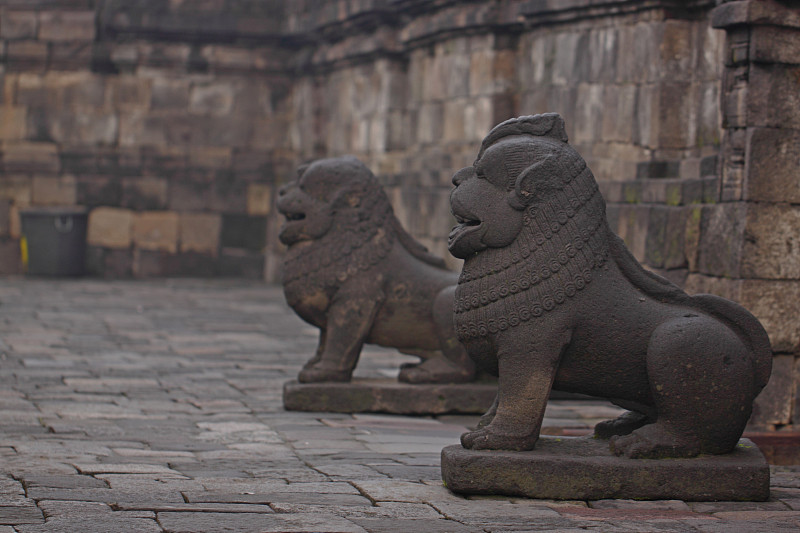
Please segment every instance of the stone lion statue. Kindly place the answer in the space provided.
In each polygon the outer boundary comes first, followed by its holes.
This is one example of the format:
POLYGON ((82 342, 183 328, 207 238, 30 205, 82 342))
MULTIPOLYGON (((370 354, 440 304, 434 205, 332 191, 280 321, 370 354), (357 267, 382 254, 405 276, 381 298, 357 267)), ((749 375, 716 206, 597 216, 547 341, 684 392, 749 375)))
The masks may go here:
POLYGON ((432 255, 402 229, 384 192, 372 172, 356 158, 348 156, 320 160, 299 168, 297 179, 280 189, 277 208, 286 218, 278 237, 288 248, 284 265, 284 291, 288 303, 301 318, 320 329, 319 344, 315 356, 307 362, 298 377, 299 382, 350 381, 364 342, 393 347, 404 353, 418 356, 424 361, 417 365, 405 365, 398 376, 401 381, 412 383, 466 382, 473 379, 476 368, 455 336, 452 311, 457 274, 446 269, 444 261, 432 255))
POLYGON ((606 223, 605 204, 594 178, 582 157, 568 144, 563 119, 556 113, 511 119, 496 126, 483 141, 474 165, 456 172, 450 206, 458 223, 449 235, 449 252, 465 261, 456 292, 455 319, 458 337, 479 366, 500 378, 497 399, 476 430, 462 435, 462 446, 474 449, 531 450, 537 441, 549 393, 553 389, 604 397, 630 411, 619 418, 598 424, 594 436, 609 439, 612 452, 634 458, 689 457, 702 453, 723 454, 735 448, 751 413, 752 402, 770 378, 772 354, 768 337, 759 322, 739 304, 711 295, 689 296, 670 282, 643 269, 606 223))

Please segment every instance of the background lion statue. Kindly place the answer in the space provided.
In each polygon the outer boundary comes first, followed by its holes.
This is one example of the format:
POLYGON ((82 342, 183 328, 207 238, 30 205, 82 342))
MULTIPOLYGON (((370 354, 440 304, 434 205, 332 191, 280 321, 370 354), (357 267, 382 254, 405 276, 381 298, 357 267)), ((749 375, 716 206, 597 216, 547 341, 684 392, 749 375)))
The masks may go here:
POLYGON ((286 219, 278 237, 288 248, 284 266, 284 291, 288 303, 301 318, 320 329, 319 344, 315 356, 307 362, 297 378, 300 382, 350 381, 364 342, 397 348, 402 353, 419 356, 424 360, 421 364, 403 366, 398 379, 412 383, 466 382, 474 379, 475 367, 456 337, 452 312, 457 274, 446 269, 442 259, 432 256, 401 227, 384 192, 372 172, 355 157, 347 157, 320 160, 299 168, 297 179, 280 190, 277 206, 286 219))
POLYGON ((537 441, 550 388, 607 398, 630 411, 618 419, 597 425, 595 436, 609 439, 613 453, 636 458, 689 457, 702 453, 721 454, 734 449, 749 419, 754 399, 770 378, 772 355, 768 337, 759 322, 739 304, 711 295, 690 296, 668 281, 644 270, 606 223, 605 206, 592 173, 578 153, 568 145, 562 118, 557 113, 515 118, 496 126, 484 140, 474 165, 456 172, 450 206, 458 222, 449 235, 449 251, 465 261, 456 293, 455 314, 458 335, 477 364, 500 378, 497 399, 476 430, 462 435, 465 448, 531 450, 537 441))

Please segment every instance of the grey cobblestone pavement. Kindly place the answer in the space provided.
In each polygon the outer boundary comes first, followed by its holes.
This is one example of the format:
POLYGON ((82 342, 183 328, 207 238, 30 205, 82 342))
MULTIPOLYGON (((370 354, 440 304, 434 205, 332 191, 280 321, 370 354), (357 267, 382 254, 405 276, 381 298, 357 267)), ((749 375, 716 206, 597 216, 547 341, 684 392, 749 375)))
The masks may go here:
MULTIPOLYGON (((74 532, 373 532, 630 531, 767 532, 800 530, 800 470, 790 467, 773 467, 771 500, 761 503, 654 501, 547 501, 497 497, 459 497, 449 492, 440 481, 439 452, 478 419, 474 417, 415 418, 396 416, 284 412, 282 408, 281 384, 294 377, 315 346, 317 334, 286 307, 279 287, 242 282, 190 280, 138 282, 64 281, 0 279, 0 533, 74 532)), ((546 426, 579 430, 618 412, 613 406, 597 402, 551 401, 546 426)), ((370 347, 356 373, 361 376, 392 376, 405 357, 370 347)))

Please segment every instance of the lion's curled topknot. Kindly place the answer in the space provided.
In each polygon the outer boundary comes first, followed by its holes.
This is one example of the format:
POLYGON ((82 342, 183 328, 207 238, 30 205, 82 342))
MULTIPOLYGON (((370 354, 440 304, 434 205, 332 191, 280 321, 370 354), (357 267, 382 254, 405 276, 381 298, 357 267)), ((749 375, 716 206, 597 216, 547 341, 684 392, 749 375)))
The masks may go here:
POLYGON ((564 120, 556 113, 547 113, 538 115, 525 116, 509 119, 495 126, 483 140, 478 155, 476 159, 480 159, 487 148, 502 138, 511 135, 528 135, 544 137, 550 137, 564 143, 568 142, 564 120))

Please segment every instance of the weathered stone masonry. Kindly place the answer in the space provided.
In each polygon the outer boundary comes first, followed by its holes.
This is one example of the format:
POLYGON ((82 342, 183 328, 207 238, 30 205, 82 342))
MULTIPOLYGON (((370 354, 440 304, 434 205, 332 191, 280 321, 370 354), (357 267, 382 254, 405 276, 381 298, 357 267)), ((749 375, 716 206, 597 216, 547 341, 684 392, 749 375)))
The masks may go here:
POLYGON ((278 2, 214 2, 171 8, 169 2, 141 2, 72 0, 58 1, 1 1, 0 24, 4 63, 0 133, 3 169, 0 206, 10 223, 3 226, 3 271, 16 269, 19 228, 18 210, 29 205, 78 204, 91 207, 88 266, 92 274, 110 277, 181 275, 239 275, 262 278, 267 217, 271 209, 274 176, 285 173, 294 163, 284 152, 283 132, 288 120, 279 110, 291 87, 285 72, 285 52, 271 45, 281 20, 272 17, 278 2))
POLYGON ((453 170, 470 164, 481 136, 500 120, 520 114, 557 111, 567 119, 570 139, 594 171, 609 205, 608 214, 613 228, 624 238, 638 259, 693 292, 712 291, 742 302, 764 322, 776 351, 775 376, 757 406, 753 426, 789 428, 800 409, 796 388, 800 371, 797 354, 800 341, 798 283, 797 199, 798 177, 797 127, 800 80, 796 74, 800 36, 797 27, 798 10, 783 2, 608 2, 587 0, 564 2, 375 2, 327 2, 327 11, 293 3, 288 27, 305 32, 322 29, 320 41, 307 47, 303 72, 294 79, 294 148, 302 158, 348 152, 357 154, 381 175, 403 223, 440 255, 446 256, 442 227, 449 226, 445 200, 453 170))
POLYGON ((776 351, 775 376, 758 403, 754 423, 763 427, 788 427, 798 416, 800 281, 800 182, 796 173, 800 159, 800 18, 792 2, 773 0, 557 0, 183 0, 0 0, 0 40, 4 68, 0 112, 3 172, 0 179, 0 271, 18 270, 19 209, 29 205, 75 203, 92 207, 89 236, 91 273, 108 277, 225 274, 278 279, 282 252, 276 237, 279 220, 272 207, 277 186, 291 177, 295 163, 322 156, 355 153, 379 175, 405 228, 439 255, 448 257, 444 241, 452 223, 448 210, 449 180, 455 170, 471 163, 481 138, 497 122, 516 115, 556 111, 566 118, 570 140, 593 169, 607 200, 609 220, 639 260, 693 292, 715 292, 743 303, 764 322, 776 351))

